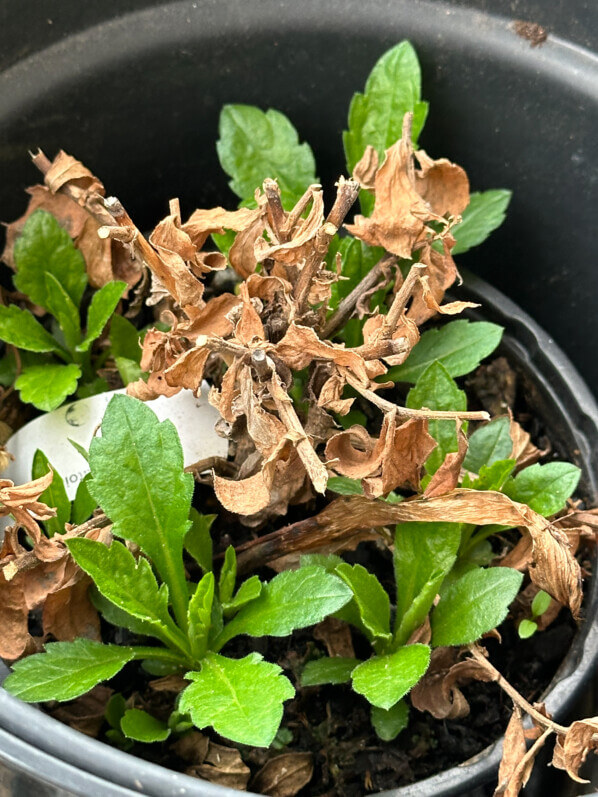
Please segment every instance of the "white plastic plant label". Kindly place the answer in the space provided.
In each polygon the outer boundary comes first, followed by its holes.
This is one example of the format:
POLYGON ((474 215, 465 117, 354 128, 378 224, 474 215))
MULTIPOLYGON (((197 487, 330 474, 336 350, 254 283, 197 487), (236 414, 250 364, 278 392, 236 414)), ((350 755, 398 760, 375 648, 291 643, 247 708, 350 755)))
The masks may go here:
MULTIPOLYGON (((126 391, 124 389, 100 394, 65 405, 30 422, 11 437, 5 447, 15 458, 0 477, 11 479, 16 485, 30 481, 33 458, 37 449, 42 450, 55 470, 62 476, 69 499, 74 499, 78 485, 89 471, 88 463, 68 440, 73 440, 88 450, 94 433, 101 422, 105 410, 112 396, 126 391)), ((190 390, 184 390, 170 398, 160 397, 147 403, 161 420, 170 419, 177 429, 183 447, 185 467, 212 456, 228 457, 228 441, 217 435, 214 427, 220 416, 217 410, 207 402, 208 384, 203 382, 201 395, 197 399, 190 390)))

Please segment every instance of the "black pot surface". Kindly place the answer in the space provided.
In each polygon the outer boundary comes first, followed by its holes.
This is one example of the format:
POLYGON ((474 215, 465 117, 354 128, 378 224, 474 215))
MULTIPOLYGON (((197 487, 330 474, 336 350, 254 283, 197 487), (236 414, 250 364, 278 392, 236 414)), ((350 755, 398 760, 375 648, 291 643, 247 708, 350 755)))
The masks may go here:
MULTIPOLYGON (((507 325, 506 347, 538 377, 538 399, 563 451, 584 468, 586 496, 597 497, 598 410, 579 376, 552 339, 558 340, 594 392, 598 392, 598 315, 594 312, 598 290, 594 262, 594 210, 598 196, 598 57, 555 36, 536 49, 515 34, 510 21, 453 4, 423 0, 341 0, 334 2, 275 0, 198 0, 156 5, 91 26, 0 72, 0 219, 11 220, 24 210, 23 187, 39 180, 26 154, 40 146, 51 156, 61 147, 85 162, 123 202, 140 227, 150 227, 167 212, 167 198, 179 195, 184 213, 215 204, 236 206, 214 154, 219 109, 226 102, 244 102, 283 110, 314 149, 322 183, 329 191, 343 168, 341 135, 351 94, 361 89, 373 64, 386 49, 404 37, 412 40, 423 64, 423 92, 432 109, 421 144, 434 156, 447 156, 466 167, 474 190, 509 186, 515 193, 506 225, 483 247, 460 260, 517 301, 550 333, 542 333, 523 312, 474 277, 468 280, 468 291, 488 298, 491 319, 507 325)), ((225 791, 135 759, 77 733, 0 692, 0 782, 11 794, 26 795, 225 795, 225 791)), ((598 638, 595 620, 580 631, 549 700, 549 707, 565 719, 591 674, 598 638)), ((471 765, 393 793, 402 797, 472 794, 491 778, 501 752, 496 748, 471 765)), ((589 617, 598 614, 596 582, 588 604, 589 617)), ((22 19, 13 30, 17 34, 27 22, 22 19)))

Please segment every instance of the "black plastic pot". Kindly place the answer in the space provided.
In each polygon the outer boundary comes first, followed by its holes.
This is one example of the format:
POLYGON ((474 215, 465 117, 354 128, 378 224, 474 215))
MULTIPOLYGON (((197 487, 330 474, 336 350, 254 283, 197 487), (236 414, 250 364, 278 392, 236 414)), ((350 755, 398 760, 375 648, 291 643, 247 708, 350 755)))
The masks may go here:
MULTIPOLYGON (((430 0, 341 0, 323 3, 315 0, 246 0, 241 4, 216 0, 200 0, 157 6, 112 19, 62 40, 0 72, 0 218, 11 219, 23 211, 22 188, 38 179, 25 154, 39 146, 52 155, 60 146, 84 161, 122 201, 140 225, 149 227, 165 214, 167 197, 180 196, 184 214, 196 207, 235 203, 218 166, 214 147, 219 109, 226 102, 248 102, 285 111, 314 149, 324 187, 331 187, 343 167, 340 137, 351 92, 361 88, 373 63, 385 49, 406 36, 415 44, 423 64, 424 95, 432 104, 423 144, 433 156, 447 155, 465 166, 475 189, 509 186, 515 193, 507 225, 481 250, 461 259, 523 305, 565 349, 594 391, 598 391, 598 318, 595 314, 594 213, 597 195, 598 59, 583 49, 553 37, 538 49, 516 36, 508 20, 430 0)), ((0 691, 0 784, 9 794, 96 795, 231 795, 236 794, 156 767, 86 738, 0 691)), ((597 496, 598 409, 576 371, 553 341, 503 296, 472 276, 467 290, 487 297, 488 317, 507 326, 506 347, 538 383, 538 403, 563 454, 579 462, 585 473, 582 491, 590 498, 597 496)), ((563 720, 585 688, 595 665, 598 628, 587 622, 578 636, 547 703, 563 720)), ((404 796, 485 794, 501 753, 495 747, 473 763, 393 794, 404 796)), ((588 604, 589 618, 598 612, 596 583, 588 604)), ((23 18, 11 22, 15 35, 28 26, 23 18)))

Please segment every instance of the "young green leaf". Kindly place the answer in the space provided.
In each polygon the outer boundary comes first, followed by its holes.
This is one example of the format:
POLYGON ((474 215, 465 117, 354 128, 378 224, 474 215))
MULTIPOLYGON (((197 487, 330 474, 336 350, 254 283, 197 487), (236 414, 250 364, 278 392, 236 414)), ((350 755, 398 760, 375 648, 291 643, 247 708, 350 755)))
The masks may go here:
POLYGON ((319 566, 323 568, 328 572, 333 573, 338 565, 343 564, 343 559, 339 556, 335 554, 322 554, 315 553, 311 554, 304 554, 300 556, 300 565, 302 568, 306 567, 319 566))
POLYGON ((15 305, 5 306, 0 304, 0 339, 21 349, 34 352, 50 352, 63 353, 63 349, 50 333, 39 323, 29 311, 20 309, 15 305))
POLYGON ((385 378, 395 381, 416 382, 434 360, 439 360, 453 378, 467 374, 477 367, 483 359, 493 352, 500 342, 504 328, 489 322, 471 322, 463 318, 449 323, 441 327, 428 330, 423 334, 405 362, 401 365, 391 368, 385 378))
POLYGON ((81 335, 79 309, 73 302, 69 295, 55 276, 50 273, 45 273, 46 307, 58 322, 64 336, 65 343, 70 350, 74 350, 80 340, 81 335))
POLYGON ((75 364, 61 365, 63 364, 47 363, 49 364, 26 366, 15 382, 15 387, 19 391, 22 402, 33 404, 37 408, 45 412, 49 412, 60 406, 77 388, 77 382, 81 375, 81 369, 75 364))
POLYGON ((188 672, 185 677, 194 682, 181 693, 179 710, 190 714, 195 725, 199 728, 211 726, 221 735, 238 743, 261 747, 268 747, 276 735, 282 717, 284 701, 294 696, 294 689, 278 665, 264 661, 258 653, 252 653, 238 661, 209 652, 203 660, 200 672, 188 672))
POLYGON ((14 383, 17 373, 16 361, 14 356, 11 351, 10 353, 0 359, 0 385, 4 387, 9 387, 14 383))
POLYGON ((513 443, 510 433, 510 421, 508 417, 502 417, 491 421, 477 429, 470 437, 468 449, 463 465, 469 471, 478 474, 483 466, 492 466, 496 461, 508 459, 513 449, 513 443))
POLYGON ((84 259, 80 251, 76 249, 67 231, 61 227, 53 215, 43 210, 37 210, 29 217, 24 226, 22 234, 15 243, 14 250, 15 270, 14 283, 18 290, 27 295, 36 304, 48 310, 45 274, 53 275, 68 295, 75 307, 79 307, 83 293, 87 285, 87 278, 84 259))
POLYGON ((351 674, 357 665, 361 663, 359 659, 353 658, 334 656, 313 660, 307 663, 301 675, 301 685, 305 687, 327 684, 340 684, 349 682, 351 679, 351 674))
POLYGON ((581 473, 579 468, 569 463, 563 462, 551 462, 546 464, 535 464, 526 468, 505 483, 503 490, 512 500, 527 504, 536 512, 547 517, 552 515, 564 508, 566 501, 576 489, 581 473))
POLYGON ((140 343, 143 335, 128 319, 121 315, 115 313, 110 320, 110 329, 109 336, 111 353, 115 358, 120 357, 133 361, 139 364, 142 352, 140 343))
POLYGON ((538 628, 537 623, 531 620, 527 619, 522 619, 518 627, 518 634, 521 639, 525 639, 529 638, 534 635, 538 628))
POLYGON ((504 567, 494 567, 486 569, 478 568, 468 572, 456 581, 443 593, 440 601, 431 614, 432 640, 433 646, 463 645, 473 643, 485 633, 497 627, 506 617, 509 606, 516 597, 522 582, 523 574, 513 569, 504 567))
POLYGON ((134 648, 116 645, 107 645, 87 639, 79 638, 72 642, 57 642, 47 644, 43 653, 35 654, 15 663, 12 671, 3 683, 4 688, 12 695, 26 702, 41 702, 51 700, 65 701, 74 699, 86 693, 97 684, 113 677, 134 657, 134 648))
POLYGON ((207 643, 211 625, 212 610, 215 588, 214 574, 208 571, 200 580, 190 601, 188 608, 188 636, 191 643, 192 652, 195 659, 199 660, 204 656, 207 649, 207 643))
POLYGON ((515 460, 507 459, 495 461, 491 466, 481 466, 478 477, 472 482, 471 487, 478 490, 501 490, 517 464, 515 460))
POLYGON ((189 517, 191 521, 191 525, 184 539, 184 547, 200 566, 204 572, 212 571, 212 566, 213 551, 212 540, 210 534, 210 529, 217 516, 200 514, 195 508, 191 508, 189 517))
POLYGON ((470 195, 470 203, 462 214, 462 222, 454 227, 452 231, 457 242, 451 251, 453 255, 461 254, 482 243, 496 229, 502 224, 505 218, 507 208, 512 196, 512 192, 504 189, 495 189, 482 192, 475 192, 470 195))
POLYGON ((224 614, 227 618, 231 616, 241 609, 241 608, 259 597, 263 586, 258 576, 254 575, 242 583, 235 595, 229 602, 223 603, 223 608, 224 614))
POLYGON ((219 139, 216 146, 222 168, 232 178, 229 184, 232 190, 243 200, 252 200, 256 188, 261 187, 265 178, 276 178, 280 187, 282 203, 288 209, 292 208, 310 185, 318 182, 315 172, 315 163, 312 151, 307 143, 300 144, 297 131, 285 115, 272 109, 265 112, 256 107, 247 105, 225 105, 221 112, 219 126, 219 139))
POLYGON ((51 484, 41 495, 39 500, 49 506, 57 509, 57 516, 44 522, 49 536, 59 533, 64 533, 65 524, 71 519, 71 505, 61 476, 51 465, 48 459, 42 451, 38 449, 34 455, 32 466, 32 479, 37 479, 45 475, 51 468, 53 472, 53 478, 51 484))
POLYGON ((228 546, 226 550, 223 566, 219 577, 218 588, 218 593, 220 601, 224 604, 230 602, 233 594, 236 580, 237 567, 235 550, 233 546, 228 546))
POLYGON ((353 594, 353 598, 359 613, 361 622, 365 628, 369 632, 370 638, 387 640, 391 639, 390 628, 390 604, 389 597, 377 578, 362 566, 358 564, 352 566, 344 563, 336 567, 336 574, 350 587, 353 594))
MULTIPOLYGON (((435 361, 422 373, 414 387, 409 391, 406 403, 409 408, 420 409, 464 411, 467 409, 467 398, 465 392, 459 389, 447 370, 440 362, 435 361)), ((429 474, 435 473, 442 463, 447 453, 457 451, 458 443, 455 421, 430 420, 428 424, 428 430, 430 434, 438 443, 426 462, 426 468, 429 474)))
POLYGON ((97 506, 95 499, 89 494, 88 485, 91 477, 88 473, 81 481, 78 486, 75 498, 72 503, 71 516, 71 521, 76 525, 80 525, 90 518, 97 506))
POLYGON ((99 591, 110 601, 120 609, 135 617, 152 629, 153 635, 167 642, 172 634, 173 624, 168 612, 168 590, 165 584, 159 587, 148 561, 142 557, 136 562, 132 553, 121 543, 116 540, 108 547, 102 543, 85 538, 74 538, 65 542, 75 562, 91 577, 99 591))
POLYGON ((98 338, 110 318, 114 312, 127 286, 126 282, 120 281, 114 281, 106 284, 99 290, 94 293, 88 311, 87 317, 86 334, 84 339, 77 347, 77 352, 84 352, 88 350, 94 340, 98 338))
POLYGON ((269 583, 264 585, 259 598, 245 606, 224 629, 215 646, 217 650, 228 640, 240 634, 247 634, 251 636, 286 636, 294 630, 316 624, 329 615, 334 613, 351 600, 352 592, 338 577, 325 571, 322 567, 312 566, 293 571, 284 571, 273 578, 269 583))
POLYGON ((355 691, 365 697, 372 705, 388 710, 398 702, 424 675, 429 665, 430 657, 430 647, 418 643, 400 648, 395 652, 385 656, 375 656, 356 667, 352 674, 352 684, 355 691))
POLYGON ((93 438, 90 448, 90 463, 92 478, 89 486, 90 492, 113 522, 113 534, 136 543, 152 562, 161 578, 167 585, 179 627, 186 629, 188 597, 183 562, 183 542, 189 526, 188 519, 193 489, 193 477, 183 472, 183 453, 176 429, 170 421, 159 422, 153 411, 140 401, 123 395, 115 395, 106 409, 101 428, 102 436, 93 438))
POLYGON ((385 150, 401 138, 403 119, 407 112, 413 112, 412 139, 416 142, 427 116, 428 103, 421 101, 421 75, 419 63, 414 49, 408 41, 403 41, 386 52, 376 63, 367 80, 364 94, 354 93, 349 109, 348 130, 342 134, 348 170, 351 174, 356 164, 362 157, 367 145, 374 146, 382 163, 385 150))
POLYGON ((396 610, 396 626, 394 645, 402 645, 408 640, 413 632, 424 622, 445 577, 455 563, 461 539, 461 524, 453 523, 420 523, 412 522, 397 525, 395 535, 393 558, 397 593, 396 610))
POLYGON ((363 495, 363 488, 360 481, 352 478, 341 476, 334 476, 329 478, 326 487, 329 490, 340 495, 363 495))
POLYGON ((376 706, 371 706, 371 722, 379 738, 386 742, 393 741, 398 735, 403 730, 407 727, 409 720, 409 708, 404 700, 401 700, 389 709, 383 709, 376 706))
POLYGON ((143 710, 137 709, 127 709, 121 719, 120 728, 125 736, 136 741, 147 743, 160 742, 166 740, 169 736, 171 732, 167 725, 143 710))
POLYGON ((548 610, 552 600, 551 596, 541 589, 535 596, 531 605, 531 610, 534 617, 538 617, 548 610))

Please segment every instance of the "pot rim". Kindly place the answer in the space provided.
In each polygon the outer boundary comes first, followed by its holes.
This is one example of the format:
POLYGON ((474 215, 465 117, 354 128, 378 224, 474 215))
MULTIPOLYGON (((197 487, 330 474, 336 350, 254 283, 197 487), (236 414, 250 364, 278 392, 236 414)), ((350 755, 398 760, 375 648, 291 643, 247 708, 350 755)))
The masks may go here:
MULTIPOLYGON (((32 55, 0 74, 0 103, 3 121, 16 120, 43 96, 48 96, 81 79, 81 73, 116 65, 141 53, 215 35, 239 34, 258 29, 263 37, 284 29, 317 32, 331 25, 349 34, 359 20, 361 28, 385 41, 389 38, 389 8, 387 0, 344 0, 343 15, 338 9, 319 0, 262 0, 243 3, 243 16, 230 13, 236 4, 229 0, 181 1, 138 11, 93 26, 32 55)), ((10 760, 13 770, 19 769, 56 787, 56 793, 121 797, 140 793, 165 797, 188 794, 209 797, 234 797, 237 791, 198 780, 135 757, 79 733, 0 690, 0 760, 10 760), (114 780, 104 779, 108 771, 114 780)), ((507 60, 533 80, 539 72, 594 103, 598 103, 598 55, 551 34, 543 47, 531 49, 528 42, 515 35, 507 18, 429 0, 393 0, 409 33, 427 35, 436 18, 442 18, 441 36, 466 55, 482 51, 492 60, 507 60)), ((578 407, 576 423, 586 462, 590 461, 588 438, 598 434, 598 407, 575 368, 552 339, 510 300, 478 278, 467 276, 467 287, 486 297, 495 297, 506 317, 513 312, 521 330, 530 330, 530 340, 535 340, 534 364, 539 366, 544 357, 551 361, 549 383, 559 385, 578 407)), ((382 793, 388 797, 457 796, 486 782, 498 765, 502 744, 500 740, 466 763, 410 786, 382 793)), ((598 644, 598 617, 579 631, 550 688, 549 708, 557 699, 561 706, 580 690, 590 673, 598 644)), ((593 579, 587 605, 598 605, 598 579, 593 579)), ((593 466, 593 475, 598 477, 598 466, 593 466)))

